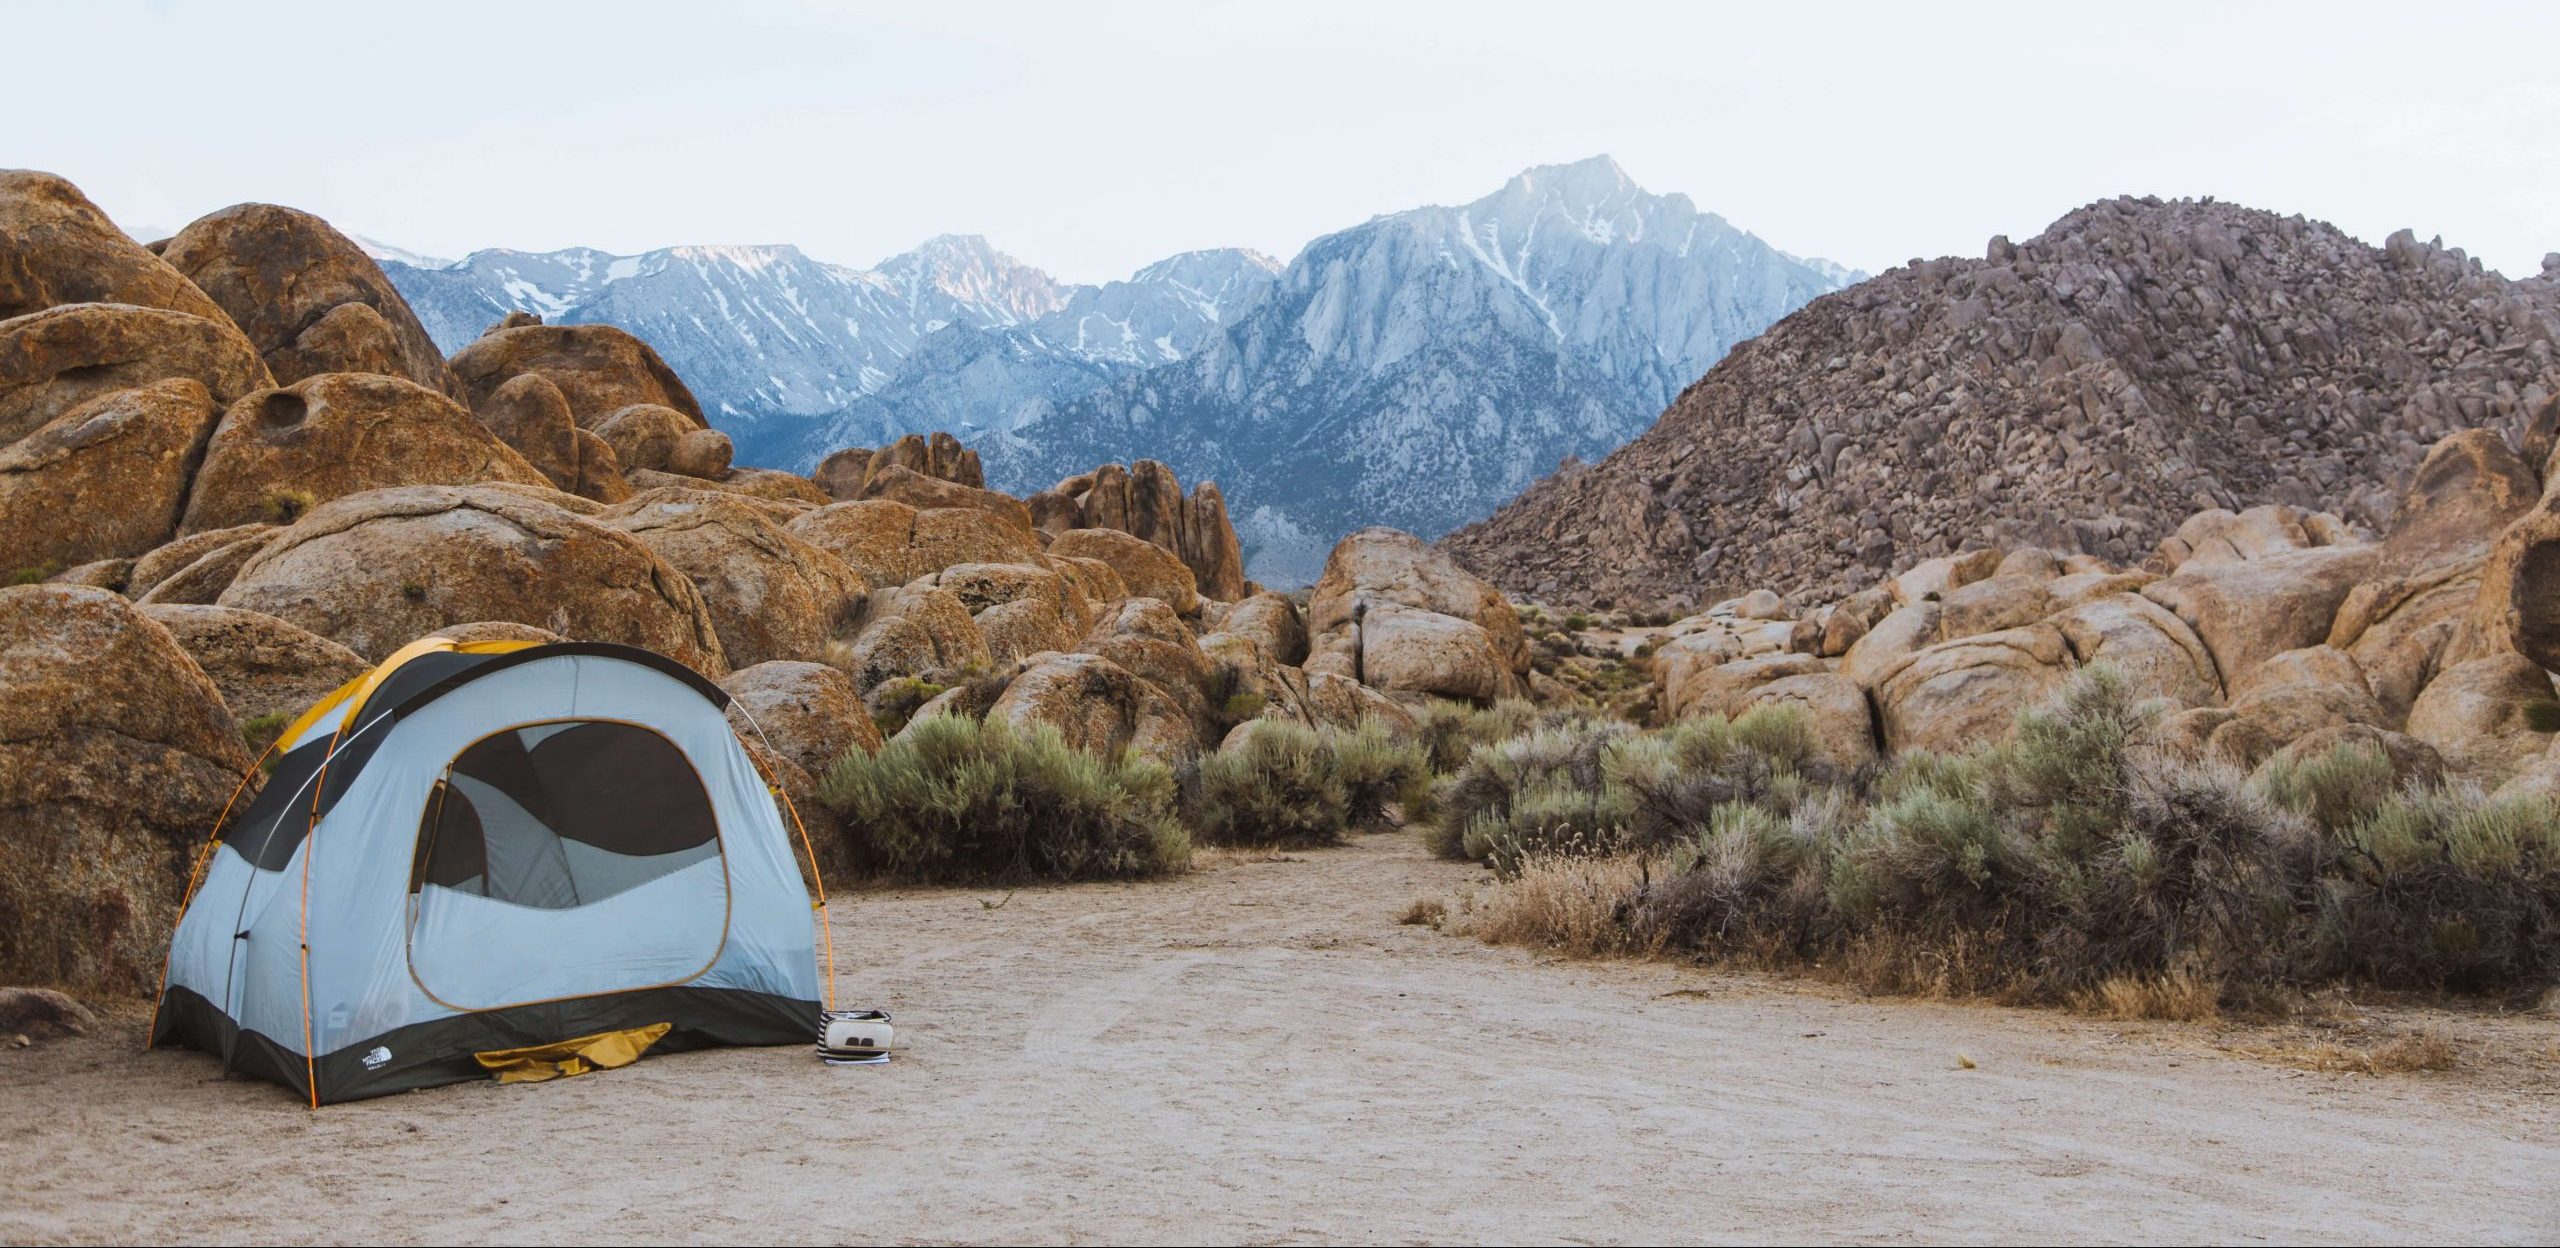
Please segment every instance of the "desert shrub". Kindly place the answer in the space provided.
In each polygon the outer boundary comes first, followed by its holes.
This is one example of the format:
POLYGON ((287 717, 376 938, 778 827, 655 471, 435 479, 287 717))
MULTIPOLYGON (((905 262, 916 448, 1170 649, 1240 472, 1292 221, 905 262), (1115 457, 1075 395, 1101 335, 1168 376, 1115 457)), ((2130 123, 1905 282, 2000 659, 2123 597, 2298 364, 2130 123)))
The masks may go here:
POLYGON ((2394 985, 2485 990, 2518 983, 2543 984, 2560 977, 2560 807, 2539 794, 2487 799, 2468 785, 2456 785, 2396 793, 2340 837, 2334 868, 2320 880, 2316 929, 2307 961, 2315 972, 2394 985))
POLYGON ((1130 750, 1108 757, 1077 750, 1046 724, 1025 729, 958 716, 933 716, 892 739, 875 755, 851 749, 827 771, 819 795, 842 819, 856 865, 889 878, 922 882, 1005 882, 1146 876, 1179 869, 1188 863, 1191 842, 1176 817, 1175 781, 1169 769, 1130 750))
POLYGON ((2533 795, 2491 799, 2466 785, 2395 786, 2387 758, 2357 745, 2273 766, 2257 785, 2227 766, 2180 762, 2141 746, 2153 713, 2112 669, 2093 665, 2019 720, 2011 740, 1953 755, 1913 753, 1853 776, 1816 775, 1801 718, 1702 719, 1643 734, 1589 720, 1549 725, 1474 752, 1442 786, 1437 852, 1486 859, 1498 872, 1497 895, 1542 872, 1537 902, 1506 910, 1508 939, 1525 939, 1537 915, 1557 916, 1556 947, 1668 950, 1772 964, 1817 965, 1876 989, 1998 995, 2142 1016, 2209 1017, 2222 999, 2337 982, 2477 991, 2535 988, 2560 980, 2560 804, 2533 795), (1610 904, 1560 905, 1559 880, 1634 879, 1610 904), (1627 930, 1603 940, 1586 930, 1604 912, 1627 930), (1559 865, 1579 856, 1635 865, 1609 871, 1559 865))
POLYGON ((1408 822, 1430 818, 1434 796, 1433 773, 1428 754, 1420 742, 1398 738, 1383 722, 1369 717, 1354 730, 1328 729, 1324 735, 1344 786, 1348 825, 1355 831, 1376 831, 1388 826, 1391 807, 1408 822))
POLYGON ((1408 819, 1429 814, 1432 779, 1421 744, 1397 739, 1380 721, 1367 720, 1357 730, 1312 729, 1282 720, 1260 722, 1237 745, 1207 754, 1182 775, 1183 806, 1198 837, 1208 844, 1284 848, 1338 844, 1347 834, 1386 828, 1390 808, 1400 808, 1408 819))
POLYGON ((1239 744, 1202 756, 1195 771, 1185 777, 1185 806, 1194 834, 1205 844, 1274 847, 1312 847, 1339 843, 1349 828, 1345 782, 1330 745, 1316 730, 1276 719, 1256 726, 1239 744))
POLYGON ((1427 841, 1437 854, 1486 860, 1507 873, 1525 853, 1570 845, 1586 853, 1618 848, 1623 836, 1626 812, 1619 795, 1605 783, 1609 748, 1634 732, 1630 726, 1614 721, 1574 718, 1475 749, 1462 770, 1442 782, 1437 794, 1438 815, 1427 841))
POLYGON ((253 756, 261 755, 298 716, 290 712, 273 712, 238 720, 238 727, 245 745, 253 756))
POLYGON ((280 487, 265 494, 261 500, 261 511, 267 520, 278 525, 292 525, 317 504, 316 496, 309 490, 296 487, 280 487))
POLYGON ((876 725, 884 737, 893 737, 903 729, 923 705, 946 691, 947 686, 913 676, 899 676, 884 682, 872 691, 867 700, 876 725))
POLYGON ((1585 631, 1592 627, 1594 622, 1591 616, 1581 613, 1575 613, 1566 617, 1563 623, 1564 630, 1569 633, 1577 633, 1585 631))
POLYGON ((1244 723, 1260 717, 1266 705, 1266 696, 1255 687, 1252 675, 1239 665, 1227 661, 1211 665, 1204 693, 1217 729, 1221 735, 1244 723))
POLYGON ((46 561, 33 565, 12 569, 0 584, 11 586, 33 585, 45 582, 65 569, 58 561, 46 561))
POLYGON ((2378 809, 2400 784, 2394 767, 2380 746, 2351 742, 2317 755, 2275 758, 2267 766, 2259 786, 2272 801, 2312 819, 2321 827, 2334 833, 2343 832, 2365 813, 2378 809))

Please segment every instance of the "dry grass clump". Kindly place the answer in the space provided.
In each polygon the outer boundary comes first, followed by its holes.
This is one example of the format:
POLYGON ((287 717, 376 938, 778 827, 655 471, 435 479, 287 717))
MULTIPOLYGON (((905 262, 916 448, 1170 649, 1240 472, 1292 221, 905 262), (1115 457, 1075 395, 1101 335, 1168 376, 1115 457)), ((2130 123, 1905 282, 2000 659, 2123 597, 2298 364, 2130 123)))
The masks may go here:
POLYGON ((2121 975, 2105 980, 2071 999, 2072 1006, 2080 1012, 2113 1019, 2206 1022, 2222 1017, 2222 984, 2187 967, 2155 975, 2121 975))
POLYGON ((1591 950, 1665 950, 1768 965, 1817 966, 1874 990, 2051 1002, 2120 1017, 2202 1019, 2230 1006, 2331 983, 2490 993, 2536 989, 2560 979, 2560 806, 2536 796, 2491 800, 2468 786, 2395 787, 2387 760, 2355 747, 2274 769, 2257 785, 2230 769, 2176 762, 2140 747, 2155 712, 2111 667, 2084 668, 2052 702, 2021 715, 2012 740, 1956 756, 1910 755, 1855 776, 1817 774, 1802 722, 1782 715, 1692 722, 1648 734, 1600 721, 1566 721, 1477 749, 1444 786, 1435 850, 1487 861, 1499 880, 1481 906, 1505 940, 1591 950), (1619 896, 1582 896, 1605 880, 1625 883, 1619 896))
POLYGON ((1428 926, 1438 930, 1448 920, 1448 907, 1445 899, 1433 896, 1420 896, 1412 900, 1403 911, 1399 912, 1396 921, 1399 925, 1414 926, 1428 926))
POLYGON ((2370 1075, 2449 1071, 2460 1065, 2460 1050, 2453 1040, 2434 1028, 2423 1027, 2388 1037, 2377 1043, 2359 1046, 2332 1040, 2240 1047, 2232 1050, 2246 1056, 2319 1072, 2370 1075))
POLYGON ((1630 899, 1643 888, 1648 864, 1634 856, 1594 857, 1580 855, 1536 853, 1525 857, 1505 886, 1477 896, 1458 920, 1464 933, 1489 943, 1531 946, 1572 956, 1641 955, 1659 951, 1627 922, 1630 899))

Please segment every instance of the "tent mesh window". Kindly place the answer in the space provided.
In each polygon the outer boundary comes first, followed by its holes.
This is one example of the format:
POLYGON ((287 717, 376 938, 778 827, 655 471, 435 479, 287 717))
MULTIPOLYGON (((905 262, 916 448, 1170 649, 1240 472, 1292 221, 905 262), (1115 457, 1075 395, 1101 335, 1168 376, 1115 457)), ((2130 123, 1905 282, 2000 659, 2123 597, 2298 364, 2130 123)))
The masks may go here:
POLYGON ((411 884, 413 894, 429 885, 526 907, 559 910, 591 905, 719 855, 717 823, 708 794, 689 760, 669 740, 644 727, 608 721, 567 721, 513 728, 478 741, 456 758, 425 807, 411 884))

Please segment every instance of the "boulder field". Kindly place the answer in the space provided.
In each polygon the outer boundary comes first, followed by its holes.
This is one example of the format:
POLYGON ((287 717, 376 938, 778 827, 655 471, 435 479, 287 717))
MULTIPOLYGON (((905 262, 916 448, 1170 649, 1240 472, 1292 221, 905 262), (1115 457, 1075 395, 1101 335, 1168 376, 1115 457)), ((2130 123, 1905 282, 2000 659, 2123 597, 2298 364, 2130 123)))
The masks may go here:
POLYGON ((315 216, 270 204, 227 207, 150 246, 127 237, 62 178, 0 172, 0 580, 0 979, 111 994, 148 990, 192 861, 228 802, 255 795, 262 733, 416 638, 615 641, 661 652, 724 684, 742 735, 822 842, 838 835, 815 792, 834 760, 921 716, 963 714, 1054 727, 1076 745, 1180 760, 1219 747, 1239 711, 1319 726, 1413 721, 1401 698, 1517 694, 1526 651, 1499 595, 1399 533, 1346 542, 1332 596, 1383 606, 1365 628, 1349 616, 1314 630, 1296 602, 1245 581, 1237 538, 1215 483, 1185 487, 1163 463, 1107 464, 1023 500, 987 489, 977 454, 944 432, 835 452, 807 476, 740 466, 685 384, 646 343, 618 328, 509 315, 447 360, 362 248, 315 216), (1313 635, 1354 662, 1310 659, 1313 635))

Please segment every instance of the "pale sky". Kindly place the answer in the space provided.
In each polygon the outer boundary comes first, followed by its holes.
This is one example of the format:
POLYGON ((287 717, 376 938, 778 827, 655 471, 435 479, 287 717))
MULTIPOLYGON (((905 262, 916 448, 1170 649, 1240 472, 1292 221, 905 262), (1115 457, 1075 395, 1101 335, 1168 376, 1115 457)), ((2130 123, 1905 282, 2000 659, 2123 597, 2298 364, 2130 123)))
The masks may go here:
POLYGON ((0 10, 13 88, 0 116, 0 163, 64 173, 126 225, 172 227, 231 202, 262 199, 315 211, 347 230, 431 254, 589 245, 626 253, 679 243, 796 243, 818 258, 866 266, 936 233, 985 233, 1002 249, 1072 281, 1105 281, 1180 249, 1245 244, 1286 259, 1310 238, 1391 210, 1477 198, 1523 167, 1610 152, 1647 189, 1680 192, 1782 247, 1877 271, 1915 256, 1978 255, 1992 233, 2024 239, 2073 206, 2110 194, 2207 195, 2330 220, 2372 243, 2405 224, 2525 277, 2560 240, 2560 4, 2074 5, 1461 3, 1043 4, 298 4, 13 0, 0 10))

